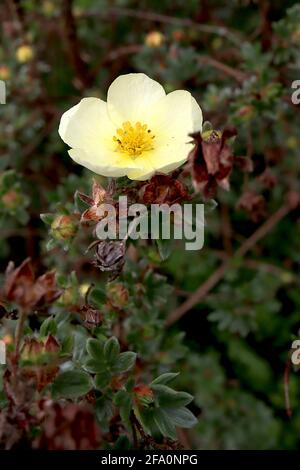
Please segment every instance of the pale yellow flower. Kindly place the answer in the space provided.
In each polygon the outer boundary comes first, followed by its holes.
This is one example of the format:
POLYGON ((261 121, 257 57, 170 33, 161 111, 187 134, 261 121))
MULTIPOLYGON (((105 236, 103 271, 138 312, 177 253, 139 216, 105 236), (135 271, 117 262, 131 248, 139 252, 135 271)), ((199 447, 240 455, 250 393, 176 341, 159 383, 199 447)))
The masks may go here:
POLYGON ((73 160, 96 173, 101 175, 114 177, 127 176, 134 180, 146 180, 156 172, 169 173, 186 161, 189 153, 193 146, 189 133, 202 130, 202 113, 200 107, 188 91, 181 90, 173 91, 167 95, 161 85, 144 74, 137 73, 119 76, 108 89, 107 103, 97 98, 84 98, 76 105, 63 114, 59 128, 60 137, 71 147, 69 154, 73 160))

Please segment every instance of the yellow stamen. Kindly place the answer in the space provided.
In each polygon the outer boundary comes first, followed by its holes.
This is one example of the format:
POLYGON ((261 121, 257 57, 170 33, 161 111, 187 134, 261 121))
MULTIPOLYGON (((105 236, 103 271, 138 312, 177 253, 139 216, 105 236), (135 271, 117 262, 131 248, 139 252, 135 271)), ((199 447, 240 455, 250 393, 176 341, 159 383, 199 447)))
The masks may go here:
POLYGON ((127 154, 131 156, 138 156, 145 152, 153 149, 153 140, 155 137, 150 130, 146 124, 142 124, 141 122, 136 122, 133 126, 128 120, 122 124, 122 128, 118 128, 116 131, 117 136, 113 136, 113 140, 117 143, 117 151, 127 154))

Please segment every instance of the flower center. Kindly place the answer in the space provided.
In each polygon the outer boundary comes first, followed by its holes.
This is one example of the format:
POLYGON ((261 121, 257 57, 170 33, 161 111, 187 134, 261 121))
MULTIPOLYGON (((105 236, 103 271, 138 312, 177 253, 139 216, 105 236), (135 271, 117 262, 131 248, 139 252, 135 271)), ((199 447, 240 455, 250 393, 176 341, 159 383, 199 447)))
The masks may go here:
POLYGON ((113 136, 113 140, 117 143, 117 150, 123 153, 125 153, 131 156, 137 156, 141 155, 144 151, 148 151, 153 149, 153 140, 155 137, 150 130, 147 125, 137 122, 133 125, 128 121, 127 121, 122 124, 122 127, 117 129, 116 132, 117 136, 113 136))

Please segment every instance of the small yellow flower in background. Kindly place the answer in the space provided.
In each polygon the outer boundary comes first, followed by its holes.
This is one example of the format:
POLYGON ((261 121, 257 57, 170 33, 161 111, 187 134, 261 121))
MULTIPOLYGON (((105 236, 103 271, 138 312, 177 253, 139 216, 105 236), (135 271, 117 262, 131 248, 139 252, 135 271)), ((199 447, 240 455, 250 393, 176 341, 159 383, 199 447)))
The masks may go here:
POLYGON ((3 80, 9 80, 10 76, 11 78, 11 73, 10 68, 5 65, 0 65, 0 79, 3 80))
POLYGON ((19 47, 18 47, 16 51, 16 57, 19 63, 24 63, 28 62, 33 58, 34 54, 32 47, 28 45, 23 45, 19 47))
POLYGON ((149 47, 158 47, 162 44, 165 39, 165 37, 161 32, 157 31, 152 31, 148 33, 145 38, 145 44, 149 47))
POLYGON ((84 297, 85 297, 85 296, 89 290, 91 286, 92 285, 88 283, 84 283, 79 286, 79 291, 81 296, 84 297))
POLYGON ((42 7, 43 11, 43 13, 47 16, 51 16, 55 11, 55 7, 54 3, 50 0, 44 0, 42 7))
POLYGON ((76 105, 63 114, 59 128, 60 137, 71 147, 69 154, 74 161, 100 175, 114 177, 127 176, 134 180, 145 180, 149 178, 156 172, 169 173, 185 162, 190 151, 193 147, 189 133, 202 130, 202 112, 196 101, 187 90, 176 90, 166 95, 165 91, 161 85, 144 74, 140 73, 119 76, 109 87, 107 98, 107 103, 97 98, 84 98, 76 105))

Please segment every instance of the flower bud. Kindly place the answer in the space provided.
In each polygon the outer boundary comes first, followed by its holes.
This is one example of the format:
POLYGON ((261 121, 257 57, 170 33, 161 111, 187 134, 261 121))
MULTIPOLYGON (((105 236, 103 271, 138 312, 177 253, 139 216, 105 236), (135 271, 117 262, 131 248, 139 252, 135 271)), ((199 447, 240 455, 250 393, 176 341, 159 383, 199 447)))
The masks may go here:
POLYGON ((58 343, 55 338, 51 335, 49 335, 46 340, 44 344, 44 352, 48 354, 54 355, 58 355, 60 348, 58 343))
POLYGON ((76 219, 71 215, 58 215, 54 220, 51 225, 51 232, 52 236, 58 240, 68 240, 72 238, 76 235, 77 230, 77 226, 76 219))
POLYGON ((24 361, 36 362, 43 353, 44 347, 43 343, 35 338, 31 338, 27 340, 26 341, 21 352, 21 360, 24 361))
POLYGON ((72 287, 67 287, 63 292, 63 293, 58 300, 58 304, 65 307, 69 307, 77 303, 78 299, 78 292, 71 286, 72 287))
POLYGON ((108 285, 106 290, 108 299, 112 305, 113 306, 121 308, 126 306, 127 305, 129 296, 128 291, 124 285, 120 283, 118 283, 114 284, 108 285))
POLYGON ((135 386, 133 390, 134 392, 136 403, 146 407, 153 403, 154 399, 154 395, 152 389, 147 385, 142 384, 135 386))
POLYGON ((202 134, 202 138, 205 142, 209 142, 213 140, 221 139, 222 134, 221 131, 212 129, 211 129, 204 131, 202 134))
POLYGON ((4 80, 9 80, 11 76, 11 72, 9 68, 10 67, 4 66, 6 65, 1 65, 0 68, 0 79, 6 81, 4 80))
POLYGON ((1 197, 1 201, 4 206, 7 210, 12 211, 16 210, 20 205, 22 201, 22 198, 20 194, 16 191, 12 189, 7 192, 1 197))
POLYGON ((180 41, 184 39, 185 35, 184 31, 182 30, 176 30, 172 32, 172 38, 176 41, 180 41))
POLYGON ((244 105, 246 106, 242 106, 238 111, 238 115, 245 120, 250 120, 253 116, 255 111, 253 106, 251 105, 244 105))
POLYGON ((300 45, 300 27, 296 29, 292 34, 291 39, 292 43, 297 44, 295 45, 300 45))

